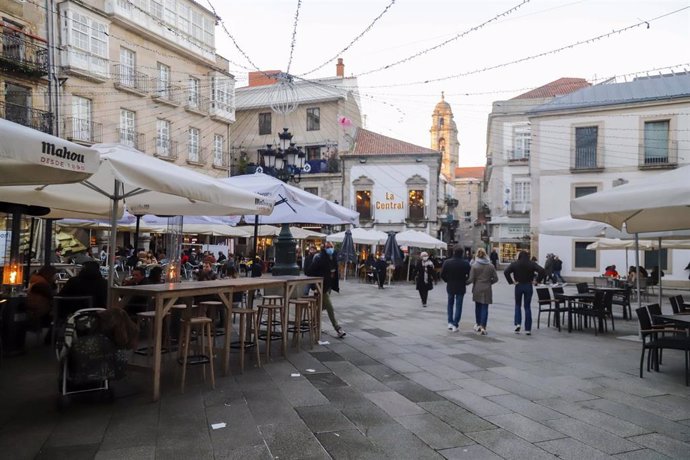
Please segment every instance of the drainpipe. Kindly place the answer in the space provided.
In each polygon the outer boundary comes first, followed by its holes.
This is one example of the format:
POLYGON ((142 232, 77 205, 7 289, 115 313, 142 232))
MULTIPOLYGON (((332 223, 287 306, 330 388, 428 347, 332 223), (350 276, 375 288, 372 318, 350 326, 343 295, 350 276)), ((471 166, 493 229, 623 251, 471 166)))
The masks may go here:
POLYGON ((53 91, 52 91, 54 79, 53 56, 54 43, 52 38, 53 22, 53 0, 45 0, 46 18, 47 57, 48 71, 48 112, 51 117, 51 134, 55 133, 57 124, 54 116, 53 115, 53 91))

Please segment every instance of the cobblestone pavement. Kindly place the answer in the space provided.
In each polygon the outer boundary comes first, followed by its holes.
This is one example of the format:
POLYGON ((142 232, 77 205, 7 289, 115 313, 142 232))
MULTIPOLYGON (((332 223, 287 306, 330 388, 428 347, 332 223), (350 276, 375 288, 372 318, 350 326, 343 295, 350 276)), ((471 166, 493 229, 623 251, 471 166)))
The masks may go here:
POLYGON ((167 360, 160 403, 150 403, 149 374, 133 372, 117 384, 115 403, 75 401, 62 415, 55 410, 55 365, 46 347, 33 348, 26 356, 5 359, 0 370, 0 458, 125 459, 271 459, 480 459, 603 458, 634 459, 690 458, 690 389, 684 386, 684 354, 666 350, 661 372, 638 375, 641 344, 636 338, 637 322, 616 318, 616 330, 595 337, 592 330, 559 333, 555 328, 536 328, 536 306, 533 336, 512 332, 512 288, 502 279, 493 292, 496 303, 490 307, 487 337, 473 333, 474 306, 468 293, 459 333, 447 331, 445 285, 439 284, 430 294, 429 308, 422 308, 413 286, 400 284, 381 290, 371 285, 345 281, 340 294, 332 295, 338 318, 347 332, 347 338, 336 339, 325 314, 323 339, 331 343, 290 353, 286 360, 275 354, 271 362, 257 369, 252 359, 244 375, 238 373, 236 353, 232 355, 233 375, 218 378, 215 391, 202 381, 198 368, 189 372, 187 392, 179 393, 179 371, 172 360, 167 360), (226 427, 213 430, 211 424, 225 422, 226 427))

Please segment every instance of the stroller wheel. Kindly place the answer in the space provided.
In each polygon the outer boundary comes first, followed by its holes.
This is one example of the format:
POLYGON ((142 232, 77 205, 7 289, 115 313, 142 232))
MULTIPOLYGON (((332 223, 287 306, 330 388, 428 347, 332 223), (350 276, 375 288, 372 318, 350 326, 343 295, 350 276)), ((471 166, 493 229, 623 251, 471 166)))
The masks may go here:
POLYGON ((56 401, 56 405, 58 412, 62 413, 63 412, 67 409, 70 404, 70 400, 69 396, 63 395, 59 395, 56 401))

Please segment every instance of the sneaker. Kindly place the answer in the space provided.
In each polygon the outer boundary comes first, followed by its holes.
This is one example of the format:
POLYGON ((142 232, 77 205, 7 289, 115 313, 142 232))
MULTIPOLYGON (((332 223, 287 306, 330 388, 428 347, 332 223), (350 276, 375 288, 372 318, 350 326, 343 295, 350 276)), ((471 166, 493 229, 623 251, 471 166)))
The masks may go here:
POLYGON ((515 329, 514 330, 515 333, 518 334, 519 334, 521 330, 521 326, 520 325, 516 325, 515 329))
POLYGON ((476 324, 473 326, 473 330, 476 332, 478 332, 480 328, 481 327, 477 324, 476 324))
POLYGON ((480 329, 480 334, 484 336, 488 335, 486 329, 482 327, 480 329))
POLYGON ((340 338, 344 338, 346 336, 346 332, 341 328, 337 330, 337 337, 340 338))
POLYGON ((526 335, 529 336, 531 336, 531 331, 526 331, 526 335))
POLYGON ((428 306, 425 304, 423 304, 422 307, 425 308, 428 306))
POLYGON ((451 332, 456 332, 458 331, 458 327, 453 326, 450 328, 451 332))
POLYGON ((448 327, 447 325, 448 330, 452 330, 453 326, 454 327, 452 323, 448 323, 448 327))

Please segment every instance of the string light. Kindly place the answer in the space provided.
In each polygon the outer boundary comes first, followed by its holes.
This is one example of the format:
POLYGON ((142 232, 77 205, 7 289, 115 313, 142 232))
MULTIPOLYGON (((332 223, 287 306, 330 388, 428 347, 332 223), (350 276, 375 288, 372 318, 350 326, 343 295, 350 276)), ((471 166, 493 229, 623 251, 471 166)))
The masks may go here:
POLYGON ((286 71, 287 74, 289 74, 293 58, 294 48, 295 50, 296 40, 297 28, 299 20, 299 16, 301 5, 301 0, 298 0, 294 20, 292 37, 291 42, 289 59, 286 71))

